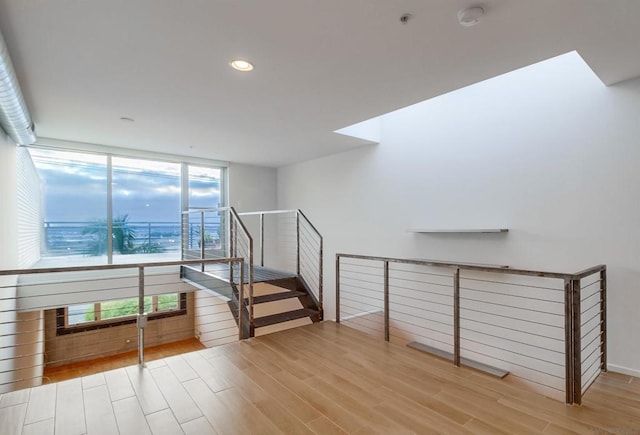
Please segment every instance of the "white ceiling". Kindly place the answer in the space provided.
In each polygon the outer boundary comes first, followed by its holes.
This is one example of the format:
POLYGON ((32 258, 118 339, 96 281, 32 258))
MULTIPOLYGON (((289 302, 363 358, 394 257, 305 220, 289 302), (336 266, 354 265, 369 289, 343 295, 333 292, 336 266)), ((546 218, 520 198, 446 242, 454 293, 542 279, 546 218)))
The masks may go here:
POLYGON ((366 143, 332 131, 529 64, 576 49, 606 84, 640 76, 640 0, 479 0, 488 12, 479 26, 464 28, 457 23, 456 13, 460 8, 479 3, 463 0, 0 0, 0 24, 39 136, 44 137, 271 166, 279 166, 349 149, 366 143), (244 75, 229 68, 228 61, 237 57, 250 59, 255 65, 255 71, 244 75), (413 19, 404 26, 398 20, 403 13, 412 13, 413 19), (133 123, 119 120, 122 116, 136 119, 133 123))

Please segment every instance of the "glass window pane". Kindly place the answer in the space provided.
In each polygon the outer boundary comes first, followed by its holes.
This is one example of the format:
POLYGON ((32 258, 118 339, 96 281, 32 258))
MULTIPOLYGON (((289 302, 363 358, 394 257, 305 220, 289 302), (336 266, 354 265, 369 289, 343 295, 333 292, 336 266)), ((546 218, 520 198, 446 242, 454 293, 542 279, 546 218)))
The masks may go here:
POLYGON ((69 306, 67 313, 67 325, 76 325, 82 323, 95 321, 95 304, 85 304, 79 305, 69 306))
POLYGON ((42 257, 67 256, 65 264, 106 263, 106 248, 107 173, 106 156, 73 152, 33 148, 29 150, 42 184, 42 194, 44 205, 44 228, 42 248, 42 257))
POLYGON ((179 297, 177 293, 172 294, 158 295, 158 308, 157 306, 158 311, 175 310, 179 309, 179 297))
MULTIPOLYGON (((103 302, 101 304, 101 319, 104 320, 127 316, 136 315, 138 312, 138 298, 132 298, 128 299, 103 302)), ((152 311, 152 297, 147 295, 144 299, 145 306, 144 311, 148 313, 152 311)))
POLYGON ((105 320, 123 316, 134 315, 138 312, 138 298, 132 298, 130 299, 120 300, 105 302, 101 303, 101 319, 105 320))
POLYGON ((221 168, 204 167, 189 165, 188 169, 189 175, 189 208, 216 208, 222 206, 221 201, 221 168))
MULTIPOLYGON (((188 170, 189 187, 188 185, 189 199, 188 205, 190 209, 198 208, 211 209, 223 206, 221 196, 221 180, 222 172, 221 168, 204 167, 189 165, 188 170)), ((220 249, 221 245, 221 233, 220 229, 221 219, 221 215, 209 213, 205 215, 204 241, 206 249, 220 249)), ((199 214, 189 214, 189 227, 188 232, 189 238, 188 249, 193 250, 200 250, 201 240, 201 219, 199 214)))
POLYGON ((112 160, 113 202, 113 246, 114 262, 179 260, 180 248, 180 194, 181 164, 115 157, 112 160), (121 258, 131 254, 144 255, 140 258, 121 258))

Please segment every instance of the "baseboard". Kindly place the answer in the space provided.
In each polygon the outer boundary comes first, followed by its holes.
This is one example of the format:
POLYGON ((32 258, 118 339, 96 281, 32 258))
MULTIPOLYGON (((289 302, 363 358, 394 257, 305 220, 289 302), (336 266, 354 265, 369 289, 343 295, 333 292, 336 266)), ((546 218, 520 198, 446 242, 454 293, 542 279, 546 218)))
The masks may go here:
POLYGON ((626 375, 637 377, 640 377, 640 370, 634 369, 629 368, 609 363, 607 366, 608 370, 614 372, 620 373, 626 375))

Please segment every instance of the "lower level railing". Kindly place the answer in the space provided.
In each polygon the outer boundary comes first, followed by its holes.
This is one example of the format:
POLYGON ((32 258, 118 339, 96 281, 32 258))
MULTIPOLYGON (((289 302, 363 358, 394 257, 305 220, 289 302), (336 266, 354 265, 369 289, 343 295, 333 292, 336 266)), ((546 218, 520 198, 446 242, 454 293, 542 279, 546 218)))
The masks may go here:
POLYGON ((242 290, 245 270, 243 257, 128 264, 33 269, 0 270, 0 393, 37 385, 43 382, 45 370, 69 365, 84 360, 99 361, 102 357, 137 350, 139 365, 145 364, 145 347, 164 343, 196 338, 206 347, 240 339, 244 323, 248 322, 245 306, 239 305, 237 314, 238 326, 225 300, 210 293, 217 287, 233 285, 242 290), (234 266, 238 272, 229 284, 213 278, 202 292, 182 280, 180 266, 199 266, 214 263, 234 266))
POLYGON ((480 365, 497 373, 508 373, 525 381, 546 395, 564 400, 570 404, 580 404, 583 395, 601 371, 606 371, 606 266, 599 265, 578 273, 560 273, 508 268, 504 266, 466 264, 427 260, 336 254, 336 321, 381 337, 451 358, 456 367, 464 363, 480 365))

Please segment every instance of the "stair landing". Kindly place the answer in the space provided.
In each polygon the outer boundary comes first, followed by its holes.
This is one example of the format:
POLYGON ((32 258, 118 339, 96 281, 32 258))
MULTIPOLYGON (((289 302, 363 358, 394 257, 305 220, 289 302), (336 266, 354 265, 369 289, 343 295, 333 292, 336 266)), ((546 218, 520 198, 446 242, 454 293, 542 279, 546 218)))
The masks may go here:
MULTIPOLYGON (((275 269, 259 266, 254 266, 253 268, 254 272, 253 281, 255 283, 265 282, 284 279, 293 278, 297 276, 296 274, 275 269)), ((230 273, 230 265, 225 263, 216 263, 212 264, 206 265, 205 270, 208 273, 224 281, 229 281, 230 273)), ((244 283, 249 284, 249 267, 246 263, 244 266, 244 283)), ((234 268, 234 282, 239 282, 240 276, 240 268, 236 265, 234 268)))

